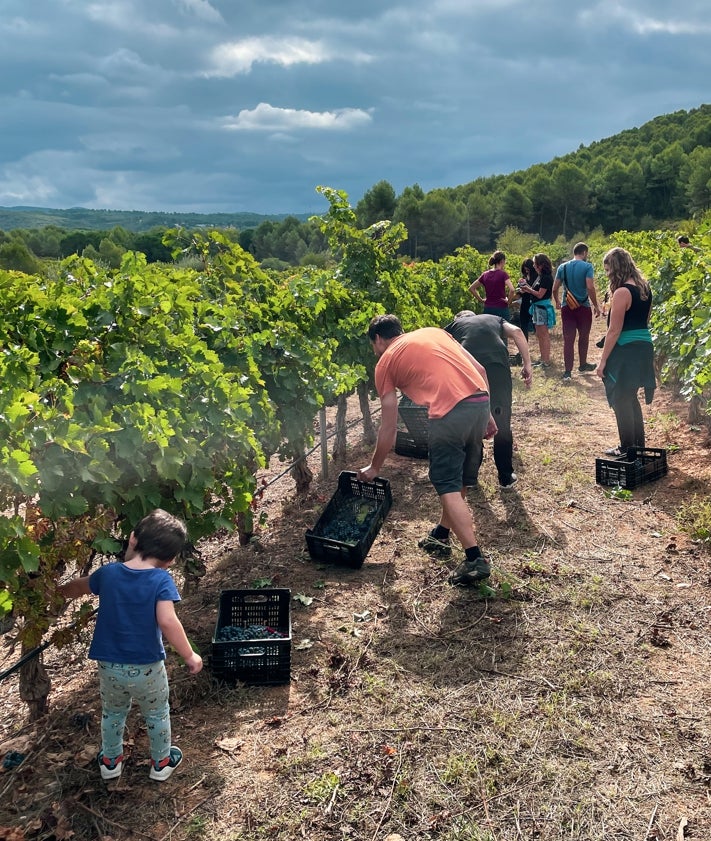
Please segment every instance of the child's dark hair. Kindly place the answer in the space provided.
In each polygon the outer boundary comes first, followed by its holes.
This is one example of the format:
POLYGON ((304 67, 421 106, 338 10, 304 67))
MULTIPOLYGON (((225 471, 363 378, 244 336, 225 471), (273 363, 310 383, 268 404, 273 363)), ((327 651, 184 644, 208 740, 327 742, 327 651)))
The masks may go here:
POLYGON ((140 520, 133 530, 136 541, 136 552, 145 557, 153 557, 163 562, 171 560, 181 553, 187 541, 187 528, 183 521, 162 509, 156 509, 140 520))
POLYGON ((372 343, 379 336, 385 339, 394 338, 404 333, 403 328, 398 318, 394 315, 390 314, 375 316, 371 321, 368 328, 368 338, 372 343))

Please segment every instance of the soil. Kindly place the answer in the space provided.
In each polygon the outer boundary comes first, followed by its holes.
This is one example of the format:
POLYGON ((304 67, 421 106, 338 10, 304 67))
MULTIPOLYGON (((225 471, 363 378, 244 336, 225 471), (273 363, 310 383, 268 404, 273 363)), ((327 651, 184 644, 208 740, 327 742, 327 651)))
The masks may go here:
MULTIPOLYGON (((86 658, 86 640, 43 655, 53 683, 48 715, 31 724, 14 674, 1 685, 0 757, 24 756, 19 766, 0 768, 0 839, 217 839, 486 840, 551 839, 656 841, 711 837, 711 704, 709 632, 711 585, 708 545, 688 532, 691 520, 711 524, 709 430, 686 422, 687 406, 664 388, 644 410, 649 447, 666 448, 669 473, 620 496, 595 481, 595 460, 617 441, 614 419, 595 374, 576 374, 564 385, 557 365, 527 390, 516 381, 513 416, 518 484, 509 491, 499 489, 488 443, 479 486, 468 495, 480 541, 493 566, 489 589, 454 589, 446 582, 462 551, 447 561, 432 559, 416 547, 437 519, 438 506, 424 460, 391 455, 382 472, 392 488, 392 507, 361 569, 315 563, 306 552, 305 537, 336 489, 338 473, 368 464, 371 447, 362 443, 356 400, 349 405, 348 463, 329 463, 323 477, 319 448, 308 459, 315 476, 309 496, 297 499, 285 464, 272 463, 259 509, 265 520, 251 544, 241 547, 235 534, 219 533, 199 547, 208 572, 177 608, 187 631, 206 659, 205 670, 191 678, 174 654, 169 654, 174 741, 184 750, 185 762, 167 783, 148 782, 146 733, 135 709, 128 719, 124 773, 109 784, 100 781, 95 759, 100 743, 100 705, 93 665, 86 658), (288 684, 226 687, 212 679, 209 657, 221 590, 260 587, 291 589, 292 662, 288 684)), ((0 647, 0 670, 17 662, 10 631, 0 647)))

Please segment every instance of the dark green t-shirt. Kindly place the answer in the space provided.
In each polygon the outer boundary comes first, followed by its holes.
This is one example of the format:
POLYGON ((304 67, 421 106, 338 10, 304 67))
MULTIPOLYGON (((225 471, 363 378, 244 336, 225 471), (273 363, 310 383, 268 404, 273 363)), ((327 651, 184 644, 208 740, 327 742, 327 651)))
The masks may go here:
POLYGON ((488 314, 474 315, 457 317, 443 329, 450 333, 484 368, 495 363, 509 367, 509 357, 507 345, 503 337, 503 333, 505 321, 502 317, 488 314))

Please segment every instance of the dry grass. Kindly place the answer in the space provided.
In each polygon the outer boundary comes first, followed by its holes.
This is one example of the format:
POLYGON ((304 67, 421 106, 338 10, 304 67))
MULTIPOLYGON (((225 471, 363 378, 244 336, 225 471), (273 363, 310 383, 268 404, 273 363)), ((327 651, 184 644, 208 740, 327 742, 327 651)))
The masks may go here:
POLYGON ((348 465, 336 466, 308 500, 295 502, 288 478, 270 486, 264 501, 269 520, 257 547, 238 548, 233 537, 219 536, 204 547, 209 571, 198 592, 187 597, 179 610, 192 639, 208 653, 220 589, 249 587, 260 578, 314 598, 309 606, 292 601, 293 647, 292 680, 288 686, 225 688, 212 684, 208 670, 191 679, 171 657, 174 731, 187 762, 167 784, 149 784, 144 758, 147 742, 137 714, 130 718, 127 765, 121 780, 106 786, 96 773, 100 710, 95 679, 82 646, 46 653, 55 685, 51 713, 39 728, 25 723, 12 678, 2 688, 5 707, 4 743, 28 754, 23 766, 0 775, 0 838, 21 839, 273 839, 495 841, 624 841, 674 840, 684 819, 688 838, 709 838, 711 774, 709 656, 710 575, 708 551, 681 531, 677 515, 691 486, 708 495, 711 473, 707 437, 679 420, 684 411, 663 393, 645 413, 658 415, 665 441, 655 441, 655 423, 650 424, 650 446, 675 444, 668 477, 635 491, 631 501, 610 500, 594 482, 594 456, 615 441, 613 417, 593 376, 579 377, 565 388, 554 373, 527 393, 517 386, 514 413, 519 483, 513 491, 499 491, 489 454, 484 464, 481 487, 469 496, 483 547, 493 562, 492 593, 453 589, 445 581, 457 557, 443 565, 422 554, 415 545, 436 518, 437 504, 423 462, 393 456, 382 473, 391 480, 394 506, 361 570, 316 565, 305 553, 304 534, 332 493, 338 469, 355 469, 369 460, 354 431, 348 465))

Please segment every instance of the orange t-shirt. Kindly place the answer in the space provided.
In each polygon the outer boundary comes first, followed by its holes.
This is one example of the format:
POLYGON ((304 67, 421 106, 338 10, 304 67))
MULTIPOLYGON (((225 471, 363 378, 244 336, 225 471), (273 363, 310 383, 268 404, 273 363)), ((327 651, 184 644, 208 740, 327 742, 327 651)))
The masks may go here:
POLYGON ((427 406, 429 418, 440 418, 447 414, 461 400, 476 393, 487 391, 486 382, 474 366, 470 357, 453 337, 440 328, 428 327, 403 334, 391 342, 376 364, 375 373, 376 388, 380 397, 398 388, 416 404, 427 406))

